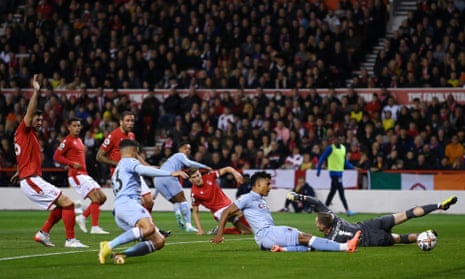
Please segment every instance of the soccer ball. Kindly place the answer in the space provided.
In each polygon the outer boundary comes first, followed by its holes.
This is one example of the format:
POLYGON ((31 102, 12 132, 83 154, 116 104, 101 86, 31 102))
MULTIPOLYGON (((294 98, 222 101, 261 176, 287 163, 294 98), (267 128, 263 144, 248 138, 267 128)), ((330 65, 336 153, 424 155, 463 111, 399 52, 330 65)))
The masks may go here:
POLYGON ((421 232, 417 237, 417 245, 421 250, 425 251, 429 251, 431 250, 436 246, 437 242, 437 235, 431 230, 426 230, 428 231, 421 232))

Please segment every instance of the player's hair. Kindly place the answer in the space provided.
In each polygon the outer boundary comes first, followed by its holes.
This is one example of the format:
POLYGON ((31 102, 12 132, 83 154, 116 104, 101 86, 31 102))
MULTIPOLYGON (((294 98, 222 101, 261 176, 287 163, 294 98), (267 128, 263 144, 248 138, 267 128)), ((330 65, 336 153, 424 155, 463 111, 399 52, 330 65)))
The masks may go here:
POLYGON ((121 113, 120 116, 120 120, 122 120, 127 116, 135 116, 135 113, 134 113, 130 111, 125 111, 121 113))
POLYGON ((200 169, 196 167, 192 167, 188 169, 186 173, 188 174, 189 178, 196 172, 200 169))
POLYGON ((121 149, 128 147, 134 147, 138 148, 140 146, 138 142, 134 140, 128 139, 124 139, 120 142, 119 147, 121 149))
POLYGON ((184 146, 185 145, 189 145, 191 144, 187 141, 182 141, 179 143, 179 147, 177 148, 180 148, 184 146))
POLYGON ((76 117, 73 117, 68 120, 68 125, 69 125, 74 122, 81 122, 81 119, 76 117))
POLYGON ((252 176, 250 181, 250 185, 253 187, 255 184, 257 180, 262 179, 271 179, 271 174, 268 173, 264 171, 259 171, 261 172, 255 172, 252 176))
POLYGON ((43 115, 43 111, 41 110, 37 110, 34 112, 34 116, 42 116, 43 115))
POLYGON ((331 228, 333 224, 333 216, 331 213, 325 212, 319 212, 317 215, 318 222, 323 225, 327 228, 331 228))

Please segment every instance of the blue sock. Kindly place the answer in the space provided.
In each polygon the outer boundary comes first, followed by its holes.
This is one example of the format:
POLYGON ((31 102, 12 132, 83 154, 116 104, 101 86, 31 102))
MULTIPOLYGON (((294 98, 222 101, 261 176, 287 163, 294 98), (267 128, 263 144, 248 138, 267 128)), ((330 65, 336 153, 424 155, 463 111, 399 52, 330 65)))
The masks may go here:
POLYGON ((342 251, 341 245, 342 244, 331 240, 313 236, 310 240, 309 243, 309 247, 310 247, 317 250, 326 251, 342 251))
POLYGON ((185 222, 186 224, 190 224, 191 222, 191 213, 189 205, 187 201, 183 201, 185 202, 180 203, 180 208, 182 213, 184 217, 185 222))
POLYGON ((177 202, 173 204, 173 208, 175 215, 182 215, 182 213, 180 207, 181 204, 177 202))
POLYGON ((307 246, 302 245, 298 245, 296 246, 291 246, 281 247, 286 249, 286 252, 309 252, 311 248, 307 246))
POLYGON ((156 249, 151 241, 142 241, 144 242, 140 242, 133 246, 129 248, 122 252, 128 257, 141 256, 146 254, 154 252, 156 249))
POLYGON ((109 244, 112 249, 119 246, 120 245, 136 240, 141 239, 142 235, 142 234, 139 228, 137 227, 136 227, 121 234, 112 240, 109 244))

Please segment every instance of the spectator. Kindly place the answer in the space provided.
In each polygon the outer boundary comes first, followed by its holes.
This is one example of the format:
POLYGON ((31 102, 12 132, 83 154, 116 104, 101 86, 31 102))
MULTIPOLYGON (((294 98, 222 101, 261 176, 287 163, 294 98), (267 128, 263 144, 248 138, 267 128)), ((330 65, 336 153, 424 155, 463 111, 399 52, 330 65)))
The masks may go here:
POLYGON ((292 151, 292 153, 285 158, 284 163, 281 167, 281 168, 288 169, 297 169, 302 165, 303 161, 303 157, 298 146, 295 146, 292 151))
POLYGON ((457 140, 459 139, 457 135, 453 135, 451 139, 450 143, 447 144, 445 148, 445 155, 448 159, 448 164, 452 166, 462 166, 463 164, 463 159, 465 154, 465 150, 464 146, 457 140))
POLYGON ((160 106, 160 102, 154 94, 153 90, 149 90, 147 96, 143 100, 141 105, 140 114, 138 118, 139 133, 136 133, 142 135, 137 140, 144 145, 152 146, 154 145, 155 133, 156 126, 158 122, 160 106))

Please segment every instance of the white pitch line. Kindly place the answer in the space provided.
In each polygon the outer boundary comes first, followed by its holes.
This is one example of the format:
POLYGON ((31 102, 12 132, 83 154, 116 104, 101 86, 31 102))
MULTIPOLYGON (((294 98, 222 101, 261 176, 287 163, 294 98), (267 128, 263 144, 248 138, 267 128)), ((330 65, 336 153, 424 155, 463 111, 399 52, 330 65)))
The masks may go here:
MULTIPOLYGON (((78 253, 91 252, 96 252, 99 250, 95 249, 86 249, 84 250, 79 250, 60 252, 48 253, 40 254, 26 255, 10 257, 0 258, 0 262, 4 261, 15 260, 42 257, 70 254, 78 253)), ((200 240, 198 241, 193 241, 179 242, 167 243, 165 244, 166 246, 175 245, 190 244, 201 243, 210 243, 210 240, 206 241, 204 240, 200 240)), ((253 238, 239 238, 237 239, 229 239, 226 241, 236 241, 249 240, 253 240, 253 238)), ((122 247, 121 250, 123 249, 122 247)))

